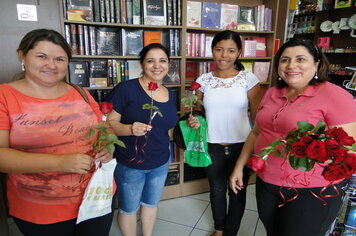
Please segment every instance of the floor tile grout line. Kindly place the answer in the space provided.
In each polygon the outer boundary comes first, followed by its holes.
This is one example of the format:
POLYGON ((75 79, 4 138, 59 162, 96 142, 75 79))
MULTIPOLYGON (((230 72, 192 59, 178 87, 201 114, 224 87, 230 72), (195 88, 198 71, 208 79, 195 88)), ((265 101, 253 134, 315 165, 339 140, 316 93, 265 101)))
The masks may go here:
MULTIPOLYGON (((209 201, 209 204, 208 204, 203 212, 199 218, 196 223, 193 227, 193 231, 195 229, 198 223, 207 210, 210 206, 211 203, 209 201)), ((208 232, 210 232, 209 230, 208 232)))

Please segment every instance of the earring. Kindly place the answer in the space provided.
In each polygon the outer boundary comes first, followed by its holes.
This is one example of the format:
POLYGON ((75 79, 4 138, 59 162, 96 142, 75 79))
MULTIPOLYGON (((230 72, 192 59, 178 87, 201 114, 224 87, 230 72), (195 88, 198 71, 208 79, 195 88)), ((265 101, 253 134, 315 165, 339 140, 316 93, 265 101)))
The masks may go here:
POLYGON ((21 63, 21 68, 24 73, 25 70, 25 65, 23 61, 21 63))
POLYGON ((315 79, 317 80, 318 78, 317 72, 316 71, 314 78, 315 79))
POLYGON ((281 77, 278 77, 278 81, 281 81, 282 80, 281 77))

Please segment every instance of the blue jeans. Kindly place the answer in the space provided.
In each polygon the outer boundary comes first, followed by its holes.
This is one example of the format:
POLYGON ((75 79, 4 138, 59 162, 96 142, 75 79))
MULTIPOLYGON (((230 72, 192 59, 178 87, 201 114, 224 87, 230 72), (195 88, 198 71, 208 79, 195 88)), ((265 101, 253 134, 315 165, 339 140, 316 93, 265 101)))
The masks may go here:
POLYGON ((208 149, 212 160, 212 164, 206 168, 208 178, 210 187, 210 198, 215 230, 224 231, 224 235, 235 236, 239 229, 241 220, 245 209, 246 201, 246 189, 250 175, 251 170, 245 166, 244 171, 243 182, 245 187, 236 194, 228 187, 228 180, 234 168, 237 159, 243 147, 244 143, 233 144, 225 146, 218 144, 212 144, 208 143, 208 149), (227 190, 229 196, 228 211, 227 208, 227 203, 226 194, 227 190))
POLYGON ((146 170, 134 169, 118 163, 114 173, 116 184, 117 182, 117 196, 119 200, 119 205, 120 213, 129 214, 135 214, 141 205, 152 208, 157 207, 161 197, 164 188, 164 184, 167 176, 168 171, 169 161, 163 165, 154 169, 146 170))

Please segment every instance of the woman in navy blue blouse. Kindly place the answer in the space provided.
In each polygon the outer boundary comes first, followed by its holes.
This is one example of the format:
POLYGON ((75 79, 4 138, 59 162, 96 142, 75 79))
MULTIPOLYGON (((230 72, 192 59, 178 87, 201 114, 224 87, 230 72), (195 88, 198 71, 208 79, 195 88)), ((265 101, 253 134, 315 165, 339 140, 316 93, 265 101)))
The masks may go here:
POLYGON ((117 193, 120 202, 118 218, 119 227, 125 236, 136 236, 136 219, 137 211, 140 210, 140 216, 142 224, 142 231, 143 235, 151 235, 156 218, 157 212, 157 208, 163 189, 168 170, 169 162, 169 138, 168 131, 175 126, 177 119, 176 95, 161 84, 168 71, 169 67, 169 54, 166 48, 161 45, 155 43, 144 47, 140 53, 140 60, 143 72, 141 77, 120 83, 112 91, 111 98, 113 105, 113 112, 109 115, 108 119, 116 134, 125 144, 127 148, 117 147, 114 156, 118 162, 115 172, 115 179, 118 186, 117 193), (143 104, 150 104, 153 100, 153 106, 157 106, 162 116, 156 114, 151 121, 150 109, 142 109, 143 104), (156 82, 156 89, 148 86, 155 85, 156 82))

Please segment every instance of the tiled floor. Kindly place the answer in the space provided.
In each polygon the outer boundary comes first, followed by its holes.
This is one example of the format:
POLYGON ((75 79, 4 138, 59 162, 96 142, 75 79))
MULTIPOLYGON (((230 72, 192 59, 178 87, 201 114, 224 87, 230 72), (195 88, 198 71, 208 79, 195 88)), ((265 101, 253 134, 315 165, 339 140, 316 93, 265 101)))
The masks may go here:
MULTIPOLYGON (((209 193, 204 193, 195 195, 162 201, 160 202, 158 215, 153 234, 153 236, 167 236, 171 235, 182 236, 209 236, 213 231, 213 225, 212 216, 209 199, 209 193)), ((247 203, 245 213, 243 218, 238 236, 267 236, 264 227, 258 217, 255 198, 255 186, 249 184, 247 194, 247 203)), ((111 228, 110 236, 122 236, 116 222, 116 217, 117 211, 115 211, 114 221, 111 228)), ((10 231, 10 236, 21 236, 15 224, 9 219, 10 231)), ((139 231, 140 225, 138 221, 138 233, 139 231)))

